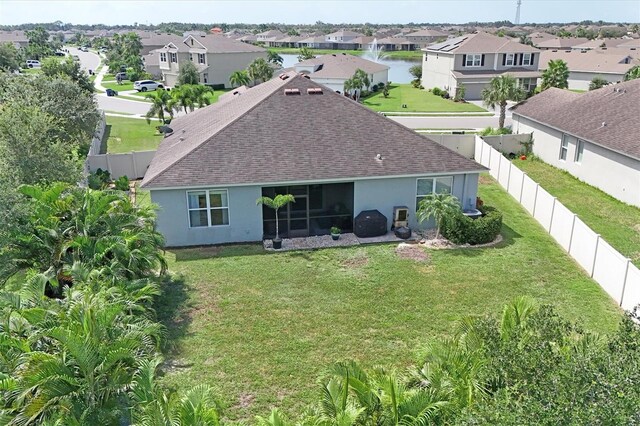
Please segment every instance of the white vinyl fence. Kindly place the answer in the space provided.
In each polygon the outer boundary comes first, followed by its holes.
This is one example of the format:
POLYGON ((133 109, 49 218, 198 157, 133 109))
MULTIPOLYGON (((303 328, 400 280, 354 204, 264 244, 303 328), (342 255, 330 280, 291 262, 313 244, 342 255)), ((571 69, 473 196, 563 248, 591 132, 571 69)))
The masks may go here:
MULTIPOLYGON (((480 137, 475 137, 475 160, 490 169, 490 173, 550 234, 623 309, 630 310, 640 302, 640 271, 630 260, 619 253, 599 235, 592 230, 572 212, 499 152, 480 137)), ((505 152, 514 152, 507 148, 505 152)))

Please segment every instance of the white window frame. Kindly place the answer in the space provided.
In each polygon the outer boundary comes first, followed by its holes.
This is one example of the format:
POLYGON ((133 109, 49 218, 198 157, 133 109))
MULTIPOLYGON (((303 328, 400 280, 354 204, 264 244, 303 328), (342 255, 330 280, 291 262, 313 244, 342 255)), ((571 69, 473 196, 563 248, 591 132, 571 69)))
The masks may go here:
POLYGON ((450 175, 445 175, 441 176, 429 176, 421 177, 416 179, 416 212, 419 207, 419 203, 421 199, 430 194, 436 193, 437 183, 438 179, 450 179, 450 184, 451 192, 448 193, 452 195, 454 183, 454 176, 450 175), (418 193, 419 183, 420 180, 426 180, 431 178, 432 182, 432 187, 430 192, 423 194, 418 193))
POLYGON ((505 66, 514 66, 515 64, 515 54, 513 53, 507 53, 506 56, 505 62, 505 66))
POLYGON ((165 62, 166 64, 167 60, 167 57, 166 52, 160 52, 160 60, 161 62, 165 62))
POLYGON ((585 141, 581 139, 577 139, 576 145, 576 149, 574 161, 579 164, 581 164, 584 156, 584 151, 585 141))
POLYGON ((467 54, 466 56, 465 67, 481 67, 482 61, 482 54, 467 54))
POLYGON ((203 73, 202 75, 203 83, 206 84, 208 83, 208 73, 203 73))
POLYGON ((565 134, 562 135, 560 150, 559 155, 559 160, 562 161, 566 161, 568 155, 569 143, 569 135, 565 134))
POLYGON ((177 63, 177 53, 175 52, 169 52, 170 62, 173 63, 177 63))
POLYGON ((187 220, 189 229, 195 229, 230 226, 231 219, 230 215, 229 198, 229 194, 227 189, 202 189, 198 190, 194 190, 186 191, 187 220), (192 226, 190 212, 193 211, 199 211, 207 209, 207 226, 192 226), (206 197, 206 207, 190 208, 189 205, 189 194, 194 193, 201 193, 204 192, 206 197), (211 217, 211 210, 227 210, 227 224, 212 224, 211 217), (213 193, 225 193, 226 197, 227 205, 222 207, 211 207, 210 202, 210 195, 213 193))
POLYGON ((206 64, 206 55, 203 53, 198 53, 198 63, 201 64, 206 64))
POLYGON ((531 53, 525 53, 523 54, 522 65, 525 66, 532 66, 531 53))

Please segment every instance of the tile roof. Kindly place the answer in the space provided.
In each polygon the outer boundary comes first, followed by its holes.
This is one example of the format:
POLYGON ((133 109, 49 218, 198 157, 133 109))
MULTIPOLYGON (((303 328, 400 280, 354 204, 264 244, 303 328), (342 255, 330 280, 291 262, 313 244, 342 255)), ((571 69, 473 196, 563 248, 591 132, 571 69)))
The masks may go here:
POLYGON ((640 78, 580 94, 565 90, 551 88, 515 106, 511 109, 514 114, 526 117, 634 158, 640 159, 640 119, 640 78))
POLYGON ((630 56, 625 54, 606 53, 590 50, 586 51, 568 50, 553 51, 542 51, 540 55, 539 66, 540 71, 546 69, 550 60, 555 60, 560 59, 566 62, 570 71, 574 71, 600 73, 623 74, 636 64, 638 61, 630 61, 631 63, 624 64, 625 59, 630 56))
POLYGON ((482 171, 482 166, 387 118, 294 72, 289 72, 257 86, 223 103, 217 103, 177 118, 170 125, 174 132, 162 141, 147 171, 142 185, 147 188, 159 188, 257 184, 351 179, 482 171), (309 88, 322 88, 323 94, 307 94, 309 88), (285 95, 285 89, 298 89, 300 94, 285 95), (382 154, 382 161, 376 158, 377 154, 382 154))
POLYGON ((473 34, 469 34, 447 40, 443 42, 429 45, 421 50, 426 51, 435 51, 447 53, 463 54, 472 53, 516 53, 538 52, 536 48, 516 42, 506 37, 500 37, 485 33, 481 32, 473 34))
POLYGON ((372 74, 382 71, 389 70, 389 66, 370 61, 357 56, 341 53, 336 54, 329 54, 306 60, 298 63, 293 66, 297 69, 313 65, 315 66, 319 65, 322 66, 312 73, 312 77, 325 78, 343 78, 347 79, 353 76, 357 69, 361 69, 366 72, 372 74))

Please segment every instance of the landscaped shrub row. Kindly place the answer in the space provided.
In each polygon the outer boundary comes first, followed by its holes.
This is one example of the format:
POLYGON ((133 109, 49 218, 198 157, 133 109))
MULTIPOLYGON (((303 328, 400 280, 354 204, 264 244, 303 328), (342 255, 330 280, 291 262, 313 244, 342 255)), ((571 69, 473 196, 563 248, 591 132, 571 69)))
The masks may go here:
POLYGON ((466 216, 461 212, 454 216, 444 220, 442 233, 446 238, 456 244, 469 244, 473 245, 480 244, 485 244, 494 241, 497 236, 500 232, 502 225, 502 213, 493 207, 487 206, 478 207, 483 214, 483 216, 474 220, 466 216))

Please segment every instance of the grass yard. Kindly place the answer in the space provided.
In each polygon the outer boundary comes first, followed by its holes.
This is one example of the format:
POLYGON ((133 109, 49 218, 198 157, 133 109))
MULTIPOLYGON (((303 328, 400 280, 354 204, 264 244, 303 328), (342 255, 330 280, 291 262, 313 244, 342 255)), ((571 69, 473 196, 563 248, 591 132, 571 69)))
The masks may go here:
POLYGON ((102 85, 106 88, 110 88, 118 92, 120 92, 130 90, 134 90, 133 87, 133 82, 126 81, 121 84, 118 84, 115 80, 113 81, 104 81, 103 79, 102 85))
POLYGON ((618 307, 569 257, 527 213, 489 177, 483 177, 480 194, 487 204, 495 206, 504 213, 503 243, 493 248, 428 251, 429 261, 421 263, 397 257, 394 244, 266 254, 260 245, 248 245, 168 250, 167 255, 174 280, 164 285, 164 293, 157 306, 158 315, 167 328, 167 357, 165 383, 187 389, 201 383, 213 385, 223 397, 227 418, 251 420, 255 415, 268 416, 271 407, 279 407, 287 414, 297 413, 321 397, 317 380, 334 361, 356 359, 368 366, 381 365, 402 368, 412 365, 420 347, 432 338, 451 334, 455 322, 463 316, 489 313, 498 315, 503 305, 522 295, 529 295, 541 302, 555 304, 561 313, 584 324, 589 329, 605 332, 613 330, 620 318, 618 307))
POLYGON ((630 258, 636 266, 640 267, 640 208, 623 203, 600 190, 579 180, 570 174, 541 161, 535 159, 530 161, 515 160, 515 165, 529 174, 529 176, 572 211, 590 227, 621 253, 630 258))
POLYGON ((107 116, 106 121, 107 125, 105 131, 106 148, 108 153, 125 153, 133 151, 140 151, 156 149, 163 136, 158 134, 155 128, 157 121, 153 121, 149 124, 143 119, 126 118, 120 117, 107 116))
POLYGON ((458 103, 451 100, 444 99, 427 91, 415 88, 410 84, 392 84, 390 89, 388 98, 384 98, 382 92, 380 91, 364 99, 361 103, 375 111, 392 112, 486 112, 486 110, 476 105, 469 103, 458 103), (403 103, 407 105, 407 108, 402 108, 403 103))

